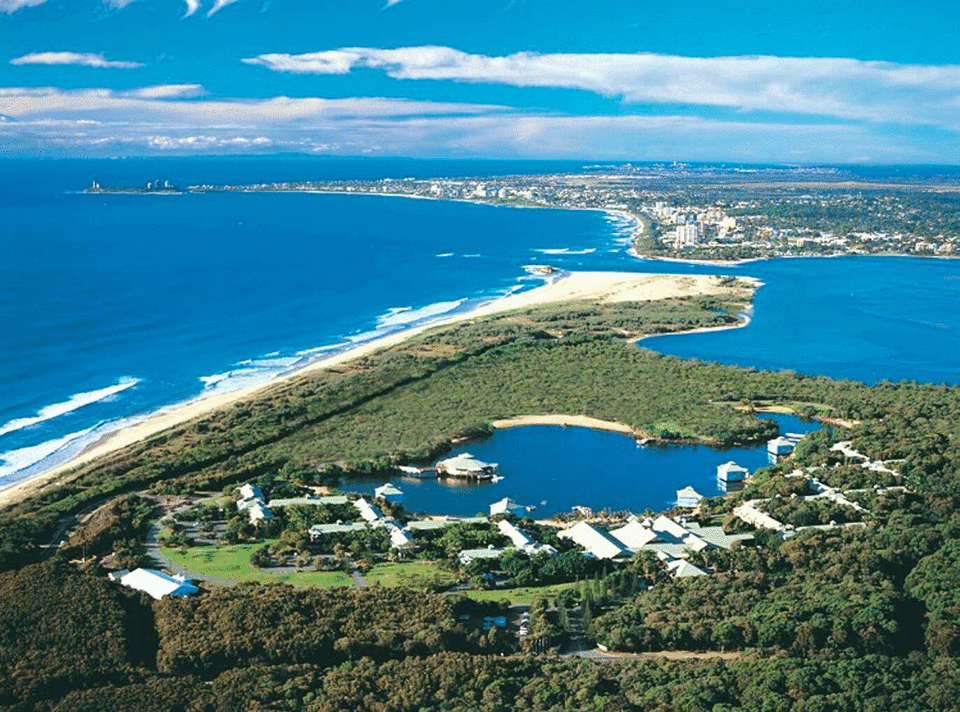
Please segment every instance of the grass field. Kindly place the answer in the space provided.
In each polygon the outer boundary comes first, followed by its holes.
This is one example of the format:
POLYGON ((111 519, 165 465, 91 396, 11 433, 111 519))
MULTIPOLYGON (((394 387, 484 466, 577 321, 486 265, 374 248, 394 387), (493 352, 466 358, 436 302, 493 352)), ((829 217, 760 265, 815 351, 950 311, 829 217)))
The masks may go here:
POLYGON ((457 578, 453 573, 441 569, 433 563, 417 561, 406 563, 390 564, 384 563, 376 564, 364 577, 371 586, 377 584, 386 587, 408 586, 419 587, 426 585, 451 586, 457 582, 457 578))
POLYGON ((250 554, 264 544, 259 543, 219 547, 208 546, 190 548, 182 551, 176 548, 161 547, 162 552, 174 562, 187 569, 215 577, 237 582, 252 581, 263 583, 286 583, 298 586, 310 586, 326 588, 342 587, 352 585, 352 579, 342 572, 317 572, 311 571, 280 573, 272 573, 268 570, 258 570, 250 564, 250 554))
POLYGON ((469 598, 480 601, 497 601, 508 599, 511 603, 519 605, 531 605, 534 598, 542 596, 551 597, 565 590, 577 587, 580 583, 574 582, 537 587, 524 587, 509 589, 479 590, 468 590, 462 592, 469 598))

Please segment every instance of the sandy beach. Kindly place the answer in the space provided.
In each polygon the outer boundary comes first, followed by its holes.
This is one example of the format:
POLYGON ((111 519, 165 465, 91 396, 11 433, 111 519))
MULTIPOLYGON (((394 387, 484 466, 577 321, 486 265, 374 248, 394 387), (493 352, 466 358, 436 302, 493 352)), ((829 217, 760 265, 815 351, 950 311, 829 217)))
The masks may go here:
POLYGON ((614 421, 609 421, 582 415, 545 414, 543 415, 528 415, 496 420, 491 423, 494 428, 500 429, 533 425, 543 425, 580 427, 621 433, 630 435, 634 433, 633 428, 626 424, 614 421))
MULTIPOLYGON (((702 275, 674 275, 609 272, 577 272, 566 274, 549 284, 530 290, 498 299, 471 311, 461 313, 364 343, 353 348, 306 365, 302 368, 266 383, 188 402, 168 412, 154 416, 108 435, 75 457, 48 471, 29 478, 0 491, 0 507, 4 507, 33 495, 52 485, 72 469, 119 450, 173 427, 259 394, 279 384, 310 373, 338 366, 398 344, 427 330, 465 320, 564 301, 590 300, 605 302, 650 301, 675 297, 728 294, 737 288, 722 284, 721 277, 702 275)), ((598 421, 587 426, 611 430, 616 424, 598 421)), ((548 416, 568 419, 567 424, 576 425, 573 419, 580 416, 548 416)), ((759 283, 742 277, 754 286, 759 283)))

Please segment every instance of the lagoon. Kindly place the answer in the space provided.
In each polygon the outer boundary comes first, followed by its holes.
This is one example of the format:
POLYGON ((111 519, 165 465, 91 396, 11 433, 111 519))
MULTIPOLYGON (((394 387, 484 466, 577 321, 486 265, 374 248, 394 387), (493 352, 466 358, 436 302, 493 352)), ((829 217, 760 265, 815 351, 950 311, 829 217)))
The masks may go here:
MULTIPOLYGON (((633 438, 622 434, 579 427, 527 426, 497 430, 489 439, 456 446, 451 455, 469 452, 485 462, 498 462, 503 480, 497 482, 469 483, 457 480, 394 480, 406 496, 405 507, 408 511, 465 516, 488 513, 489 504, 508 496, 519 504, 537 507, 530 516, 544 518, 570 511, 574 505, 588 506, 595 510, 658 511, 675 504, 677 490, 689 485, 705 496, 720 495, 716 480, 716 467, 732 459, 752 472, 768 463, 765 443, 754 447, 719 449, 701 445, 654 445, 638 446, 633 438)), ((782 433, 807 433, 822 427, 816 422, 805 422, 793 416, 764 414, 759 417, 775 419, 782 433)), ((344 482, 344 488, 371 494, 383 481, 349 479, 344 482)))

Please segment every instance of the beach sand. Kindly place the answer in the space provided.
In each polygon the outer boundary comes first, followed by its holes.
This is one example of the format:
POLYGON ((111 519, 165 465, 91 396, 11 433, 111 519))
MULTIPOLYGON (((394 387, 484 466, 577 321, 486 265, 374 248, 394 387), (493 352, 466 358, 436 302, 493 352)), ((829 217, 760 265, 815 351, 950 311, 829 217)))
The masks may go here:
POLYGON ((494 428, 500 429, 533 425, 544 425, 582 427, 598 430, 608 431, 631 435, 635 432, 632 427, 623 423, 599 419, 583 415, 544 414, 542 415, 526 415, 497 420, 491 423, 494 428))
MULTIPOLYGON (((267 383, 192 401, 165 413, 157 415, 106 436, 75 457, 51 470, 22 481, 0 491, 0 508, 8 506, 57 485, 74 468, 115 452, 166 430, 262 393, 276 385, 307 374, 340 365, 401 343, 429 329, 479 317, 566 301, 588 300, 607 302, 652 301, 676 297, 729 294, 738 288, 722 284, 721 277, 702 275, 673 275, 609 272, 578 272, 565 275, 550 284, 493 301, 476 309, 380 338, 312 363, 267 383)), ((589 427, 612 429, 615 424, 598 421, 589 427)), ((757 282, 741 277, 756 287, 757 282)), ((568 419, 570 425, 581 424, 568 419)), ((555 416, 572 419, 576 416, 555 416)))

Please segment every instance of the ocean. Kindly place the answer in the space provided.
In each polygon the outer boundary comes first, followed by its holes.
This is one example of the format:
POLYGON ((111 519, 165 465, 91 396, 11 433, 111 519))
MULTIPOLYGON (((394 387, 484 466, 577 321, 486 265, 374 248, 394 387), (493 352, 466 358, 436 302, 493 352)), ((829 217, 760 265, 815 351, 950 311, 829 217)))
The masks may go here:
POLYGON ((663 352, 761 368, 781 368, 866 381, 909 379, 953 383, 960 381, 955 355, 960 344, 960 263, 946 260, 886 258, 775 260, 730 267, 707 267, 636 259, 629 254, 630 224, 602 212, 517 209, 389 197, 303 194, 89 195, 78 192, 95 180, 104 186, 140 185, 156 178, 180 185, 358 178, 504 175, 578 170, 583 165, 567 162, 281 159, 172 159, 97 161, 0 160, 0 488, 52 467, 109 431, 189 399, 265 381, 326 353, 543 282, 524 267, 547 264, 563 269, 740 274, 762 279, 750 327, 740 330, 649 339, 643 345, 663 352))

